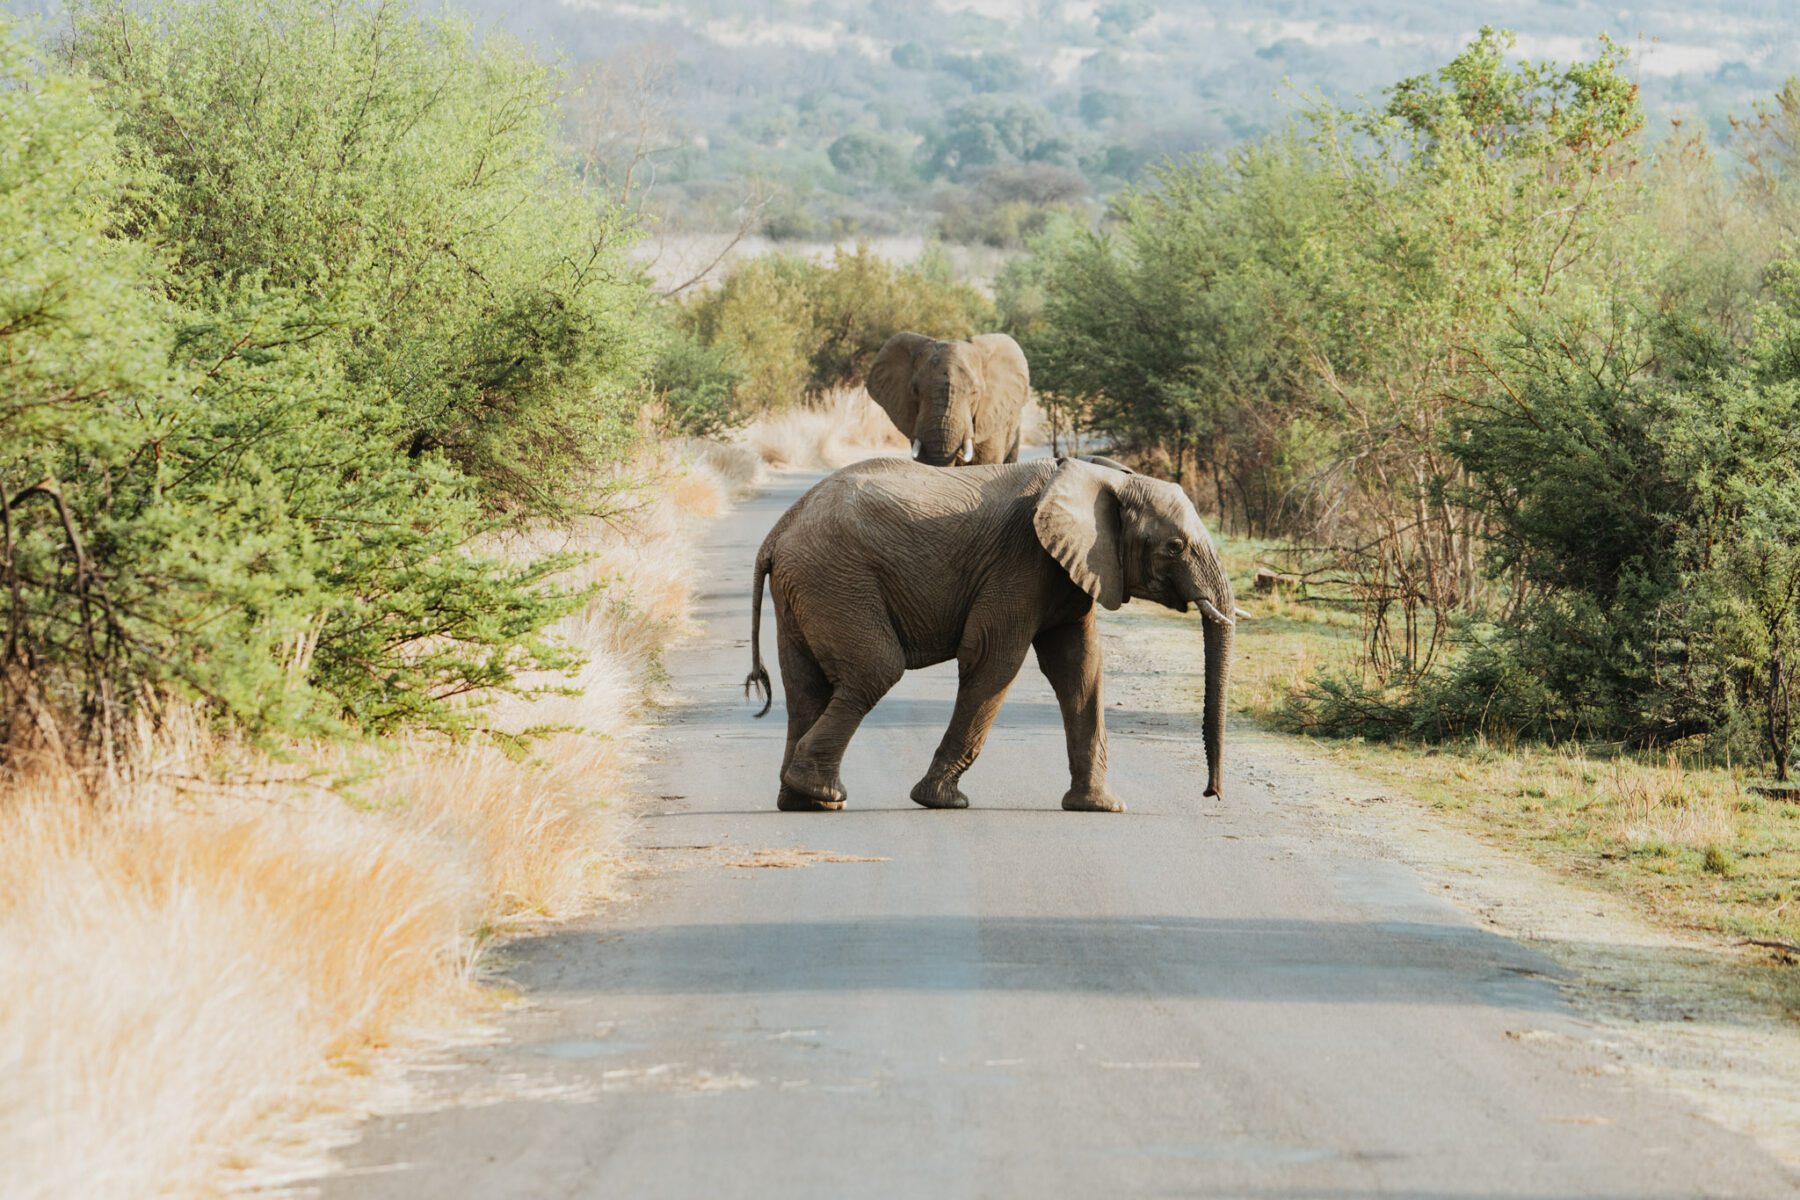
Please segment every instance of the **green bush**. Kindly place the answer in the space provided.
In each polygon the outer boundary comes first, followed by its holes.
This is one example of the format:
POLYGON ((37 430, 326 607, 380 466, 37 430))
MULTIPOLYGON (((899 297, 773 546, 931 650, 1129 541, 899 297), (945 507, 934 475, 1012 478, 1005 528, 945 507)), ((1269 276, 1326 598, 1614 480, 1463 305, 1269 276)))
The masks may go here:
POLYGON ((816 338, 811 308, 802 279, 811 268, 804 260, 773 255, 754 259, 734 267, 721 286, 689 302, 682 319, 700 342, 729 356, 739 377, 734 392, 734 403, 743 411, 751 413, 783 408, 797 402, 809 389, 811 377, 810 358, 816 338))
POLYGON ((542 633, 576 599, 547 583, 565 560, 511 565, 475 549, 501 513, 554 513, 581 499, 585 470, 617 451, 650 341, 642 283, 622 265, 610 217, 557 173, 549 81, 520 57, 386 7, 222 2, 157 10, 77 8, 68 69, 46 65, 0 26, 0 346, 0 592, 6 596, 2 732, 78 730, 104 749, 144 699, 175 693, 253 732, 314 733, 468 727, 480 714, 464 698, 512 686, 519 671, 566 665, 568 656, 542 633))
POLYGON ((667 432, 690 437, 718 437, 743 424, 746 416, 737 405, 734 392, 742 377, 733 354, 722 347, 705 345, 692 331, 679 327, 669 330, 651 372, 651 386, 661 400, 667 432))
POLYGON ((1616 662, 1603 616, 1587 607, 1547 601, 1520 623, 1463 632, 1458 653, 1415 680, 1377 683, 1358 671, 1324 673, 1298 686, 1276 710, 1279 726, 1317 736, 1431 742, 1478 736, 1499 740, 1605 740, 1618 734, 1620 713, 1632 697, 1600 681, 1616 662))
POLYGON ((859 383, 882 345, 896 332, 911 330, 947 338, 965 337, 993 328, 998 318, 991 303, 973 288, 952 279, 947 268, 929 257, 909 266, 896 265, 861 245, 854 250, 838 249, 829 263, 821 264, 794 256, 765 256, 736 265, 720 286, 690 301, 683 316, 687 327, 702 344, 730 355, 738 379, 733 395, 737 410, 748 414, 787 407, 821 391, 859 383))
MULTIPOLYGON (((1513 404, 1469 417, 1452 449, 1471 469, 1470 501, 1487 522, 1491 570, 1529 585, 1525 600, 1478 634, 1463 633, 1457 654, 1407 687, 1369 688, 1358 678, 1318 678, 1296 691, 1281 714, 1284 724, 1324 735, 1431 740, 1469 736, 1612 742, 1640 748, 1703 735, 1720 757, 1771 760, 1779 778, 1789 771, 1800 638, 1800 384, 1778 377, 1785 368, 1744 362, 1689 380, 1566 370, 1567 362, 1519 354, 1513 404)), ((1764 310, 1765 328, 1779 325, 1780 313, 1764 310)))
POLYGON ((831 262, 803 273, 813 327, 810 386, 817 390, 860 383, 879 350, 894 333, 911 330, 942 338, 961 338, 992 329, 997 318, 991 303, 973 288, 954 279, 946 261, 927 255, 915 264, 900 266, 875 254, 864 244, 852 251, 837 249, 831 262))
POLYGON ((120 196, 122 227, 169 249, 174 287, 184 302, 214 308, 258 288, 322 298, 332 315, 322 326, 345 373, 384 415, 376 435, 413 457, 439 452, 472 479, 493 506, 541 513, 575 503, 594 466, 617 457, 632 427, 637 382, 649 356, 643 283, 623 255, 622 222, 579 185, 559 142, 553 79, 524 50, 495 35, 476 43, 466 25, 414 17, 403 6, 367 3, 322 7, 304 0, 211 0, 143 6, 100 0, 75 4, 68 58, 98 81, 95 98, 117 121, 122 152, 139 171, 137 188, 120 196))

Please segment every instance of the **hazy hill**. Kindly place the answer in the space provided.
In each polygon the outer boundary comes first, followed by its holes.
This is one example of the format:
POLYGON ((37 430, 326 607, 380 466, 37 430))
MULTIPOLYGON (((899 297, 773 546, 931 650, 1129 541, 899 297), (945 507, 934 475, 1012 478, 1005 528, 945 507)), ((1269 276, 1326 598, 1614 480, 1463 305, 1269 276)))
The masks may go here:
MULTIPOLYGON (((1278 126, 1309 92, 1345 101, 1442 64, 1485 22, 1513 29, 1525 56, 1566 60, 1592 52, 1602 32, 1632 48, 1647 107, 1658 122, 1672 115, 1700 121, 1718 134, 1800 68, 1800 8, 1790 0, 1653 0, 1633 5, 1579 0, 1522 0, 1451 6, 1431 0, 1246 0, 1242 3, 1040 0, 459 0, 480 18, 539 43, 577 65, 602 60, 660 70, 651 172, 659 207, 694 226, 726 222, 752 176, 781 185, 762 220, 777 236, 901 232, 944 220, 970 239, 1004 241, 1018 234, 995 210, 1113 189, 1158 157, 1232 143, 1278 126), (1020 162, 1037 168, 975 186, 994 167, 1020 162)), ((631 125, 630 105, 612 97, 601 122, 631 125)))

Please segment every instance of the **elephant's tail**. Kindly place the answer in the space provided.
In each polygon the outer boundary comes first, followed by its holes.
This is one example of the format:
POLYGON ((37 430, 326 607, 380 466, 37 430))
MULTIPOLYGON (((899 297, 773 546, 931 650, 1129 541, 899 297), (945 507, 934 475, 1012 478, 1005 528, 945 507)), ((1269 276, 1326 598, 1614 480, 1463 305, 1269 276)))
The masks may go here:
POLYGON ((772 706, 772 684, 760 653, 760 630, 764 591, 764 583, 772 568, 772 555, 766 542, 756 560, 753 592, 752 625, 751 629, 752 669, 745 681, 744 690, 746 698, 750 696, 753 688, 760 691, 763 702, 763 708, 755 715, 760 718, 766 715, 772 706))

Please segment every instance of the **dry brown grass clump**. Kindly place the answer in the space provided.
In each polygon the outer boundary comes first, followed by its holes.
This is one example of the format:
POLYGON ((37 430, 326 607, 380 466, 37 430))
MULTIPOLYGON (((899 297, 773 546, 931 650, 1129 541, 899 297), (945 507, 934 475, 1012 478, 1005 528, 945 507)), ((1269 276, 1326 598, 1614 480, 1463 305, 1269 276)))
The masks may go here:
MULTIPOLYGON (((780 470, 834 470, 871 457, 908 455, 909 440, 899 432, 863 388, 835 390, 819 400, 760 417, 744 430, 743 439, 763 462, 780 470)), ((1044 412, 1033 398, 1021 413, 1021 443, 1025 446, 1043 445, 1047 440, 1044 412)))
POLYGON ((883 411, 870 399, 864 389, 835 391, 821 400, 763 416, 747 428, 744 435, 747 444, 771 467, 795 470, 835 470, 856 461, 880 455, 905 455, 909 449, 908 440, 897 430, 883 411))
POLYGON ((1674 755, 1670 755, 1662 767, 1619 761, 1613 762, 1608 784, 1615 798, 1612 807, 1613 835, 1630 847, 1663 846, 1703 850, 1711 846, 1733 846, 1738 840, 1743 789, 1736 778, 1719 772, 1689 773, 1674 755))
POLYGON ((692 520, 721 511, 748 457, 687 452, 644 467, 654 481, 616 517, 515 542, 512 554, 573 547, 590 555, 572 574, 607 586, 557 630, 588 657, 554 696, 508 698, 492 714, 501 732, 554 728, 550 737, 473 740, 461 746, 418 740, 384 751, 302 746, 278 763, 213 738, 189 711, 172 707, 154 729, 144 723, 128 761, 101 782, 49 760, 16 767, 0 783, 0 1156, 6 1197, 201 1195, 317 1165, 321 1124, 369 1102, 391 1047, 425 1043, 467 1030, 482 1002, 470 971, 480 944, 494 933, 579 912, 607 890, 621 835, 620 801, 628 789, 636 734, 657 654, 685 623, 692 520))
MULTIPOLYGON (((395 819, 360 811, 298 783, 187 795, 157 777, 116 783, 96 797, 88 782, 48 763, 7 780, 7 806, 0 820, 0 1036, 0 1141, 9 1197, 193 1195, 216 1191, 222 1166, 269 1159, 281 1149, 280 1126, 345 1099, 339 1077, 409 1031, 448 1028, 467 1005, 467 967, 482 900, 478 875, 454 847, 395 819)), ((140 752, 178 766, 181 751, 167 739, 140 752)), ((210 764, 190 762, 202 778, 210 764)))
POLYGON ((755 488, 763 477, 763 459, 747 446, 695 439, 683 442, 673 449, 679 460, 691 465, 690 470, 709 477, 725 489, 726 498, 739 498, 755 488))

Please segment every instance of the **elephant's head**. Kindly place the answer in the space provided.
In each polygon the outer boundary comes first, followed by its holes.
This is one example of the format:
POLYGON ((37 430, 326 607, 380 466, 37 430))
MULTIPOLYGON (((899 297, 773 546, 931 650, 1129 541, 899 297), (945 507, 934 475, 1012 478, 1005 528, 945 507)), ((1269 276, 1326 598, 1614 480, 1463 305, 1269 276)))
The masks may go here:
POLYGON ((927 465, 944 466, 1004 461, 1016 444, 1019 416, 1029 394, 1028 368, 1022 351, 1011 336, 987 333, 965 341, 941 341, 908 332, 891 336, 875 359, 867 379, 868 392, 901 432, 911 438, 914 458, 927 465))
POLYGON ((1205 641, 1206 671, 1203 728, 1208 770, 1207 796, 1219 796, 1228 663, 1236 613, 1234 593, 1219 556, 1187 495, 1176 485, 1074 459, 1064 459, 1038 499, 1033 522, 1040 542, 1076 584, 1109 611, 1132 597, 1153 601, 1184 612, 1191 604, 1201 612, 1205 641))

